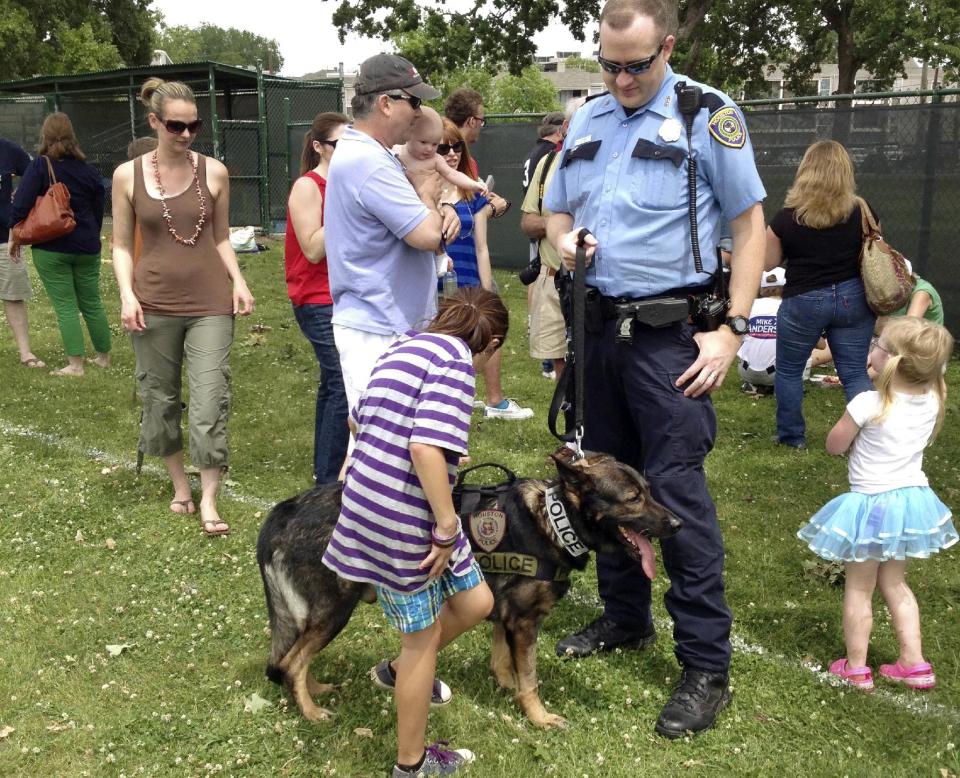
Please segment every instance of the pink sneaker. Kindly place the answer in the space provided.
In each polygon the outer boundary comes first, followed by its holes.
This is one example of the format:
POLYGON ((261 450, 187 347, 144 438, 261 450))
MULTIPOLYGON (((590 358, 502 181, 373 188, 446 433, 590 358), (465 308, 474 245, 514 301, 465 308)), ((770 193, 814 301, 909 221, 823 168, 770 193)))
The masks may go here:
POLYGON ((879 671, 880 675, 889 680, 898 683, 903 683, 911 689, 926 690, 934 688, 936 684, 935 676, 931 664, 924 662, 905 668, 898 660, 895 664, 881 664, 879 671))
POLYGON ((839 677, 846 683, 859 689, 868 692, 874 690, 874 685, 871 668, 864 666, 865 667, 849 668, 847 658, 842 658, 834 661, 829 668, 830 673, 839 677))

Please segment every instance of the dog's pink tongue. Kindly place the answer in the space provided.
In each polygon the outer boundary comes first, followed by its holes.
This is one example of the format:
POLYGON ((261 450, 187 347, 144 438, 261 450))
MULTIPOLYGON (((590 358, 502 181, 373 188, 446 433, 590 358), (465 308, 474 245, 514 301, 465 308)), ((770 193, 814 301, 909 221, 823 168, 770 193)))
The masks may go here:
POLYGON ((655 553, 652 544, 649 539, 642 535, 638 534, 637 538, 641 557, 642 568, 648 579, 653 580, 656 573, 656 564, 655 553))
POLYGON ((630 530, 626 530, 630 539, 640 554, 642 568, 646 576, 651 580, 655 579, 656 569, 656 565, 655 552, 649 539, 645 535, 630 530))

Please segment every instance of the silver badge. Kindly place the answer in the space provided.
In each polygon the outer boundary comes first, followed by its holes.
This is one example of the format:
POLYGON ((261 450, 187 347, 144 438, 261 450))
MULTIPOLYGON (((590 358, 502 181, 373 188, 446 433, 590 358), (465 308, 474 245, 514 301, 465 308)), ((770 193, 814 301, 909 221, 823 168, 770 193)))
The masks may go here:
POLYGON ((677 141, 681 137, 682 129, 681 123, 676 118, 667 118, 662 124, 659 130, 659 136, 666 142, 671 143, 677 141))

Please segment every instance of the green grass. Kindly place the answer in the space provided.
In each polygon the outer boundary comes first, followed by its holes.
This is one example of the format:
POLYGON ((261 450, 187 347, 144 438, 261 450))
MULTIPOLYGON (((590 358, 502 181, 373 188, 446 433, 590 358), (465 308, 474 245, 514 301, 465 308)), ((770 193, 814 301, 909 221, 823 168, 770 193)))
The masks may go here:
MULTIPOLYGON (((1 329, 0 458, 0 775, 35 776, 206 775, 385 776, 395 749, 394 710, 390 696, 367 681, 368 668, 398 648, 377 607, 361 605, 349 627, 314 663, 317 678, 345 684, 331 704, 338 716, 331 722, 311 725, 262 673, 270 639, 253 547, 267 506, 307 487, 311 464, 315 359, 293 320, 283 285, 280 249, 241 260, 259 307, 252 318, 239 320, 233 358, 235 396, 231 426, 232 465, 222 511, 233 528, 229 538, 203 539, 197 520, 168 513, 169 487, 154 461, 138 480, 127 465, 135 455, 138 410, 132 400, 133 353, 118 328, 111 370, 88 369, 83 380, 54 379, 39 371, 19 368, 7 329, 1 329), (244 706, 261 698, 270 704, 254 712, 244 706), (106 646, 129 646, 113 657, 106 646)), ((845 461, 825 455, 822 439, 843 408, 842 392, 812 388, 806 401, 811 451, 800 454, 772 446, 774 400, 746 398, 731 378, 716 399, 721 432, 707 467, 727 545, 727 585, 737 646, 731 673, 735 699, 712 732, 672 743, 653 735, 653 722, 677 675, 661 595, 667 582, 661 574, 655 584, 660 641, 651 649, 563 663, 552 654, 554 641, 598 612, 593 572, 581 576, 544 625, 539 655, 541 692, 548 707, 571 721, 568 732, 542 732, 528 725, 509 695, 497 688, 488 670, 489 625, 481 625, 441 656, 440 670, 457 694, 450 707, 431 713, 428 736, 448 738, 479 753, 473 776, 784 775, 835 776, 959 774, 960 678, 957 549, 911 567, 910 580, 921 603, 926 654, 935 665, 940 686, 925 696, 882 691, 868 696, 831 687, 810 669, 842 654, 841 590, 805 573, 802 562, 812 557, 793 536, 800 523, 845 486, 845 461)), ((506 393, 534 405, 538 415, 528 422, 476 422, 471 438, 474 461, 498 461, 525 476, 550 475, 545 456, 555 447, 544 423, 551 387, 526 352, 524 290, 511 274, 498 273, 498 282, 515 316, 505 353, 506 393)), ((952 400, 945 430, 926 458, 927 475, 945 503, 958 505, 960 446, 956 405, 952 400)), ((34 277, 38 295, 30 306, 35 351, 54 366, 62 351, 51 310, 34 277)), ((878 599, 871 664, 894 659, 897 641, 878 599)), ((107 263, 102 285, 111 320, 118 323, 116 287, 107 263)), ((954 363, 948 375, 955 398, 958 373, 954 363)))

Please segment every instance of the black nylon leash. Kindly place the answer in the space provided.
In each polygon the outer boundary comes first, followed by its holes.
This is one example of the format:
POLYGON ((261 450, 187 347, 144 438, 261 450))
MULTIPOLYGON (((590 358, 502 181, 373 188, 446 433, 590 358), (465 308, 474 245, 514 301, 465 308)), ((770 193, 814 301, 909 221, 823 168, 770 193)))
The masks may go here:
POLYGON ((581 443, 584 434, 583 411, 586 289, 585 278, 586 259, 585 238, 590 233, 586 227, 578 232, 573 284, 572 318, 571 329, 572 335, 567 357, 567 365, 557 384, 548 414, 548 427, 551 433, 561 441, 574 444, 573 453, 574 461, 583 458, 581 443), (573 405, 574 415, 573 429, 562 434, 557 431, 556 421, 565 404, 571 366, 573 371, 574 389, 573 405))

